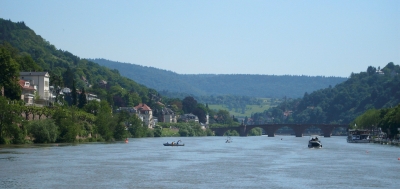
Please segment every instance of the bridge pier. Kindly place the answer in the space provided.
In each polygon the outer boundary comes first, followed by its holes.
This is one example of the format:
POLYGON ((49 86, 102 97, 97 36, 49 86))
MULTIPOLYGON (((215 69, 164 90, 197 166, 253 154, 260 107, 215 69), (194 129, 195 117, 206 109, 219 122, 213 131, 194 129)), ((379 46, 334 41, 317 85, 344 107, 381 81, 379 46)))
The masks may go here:
POLYGON ((298 137, 303 137, 303 133, 295 133, 295 136, 298 137))
POLYGON ((326 137, 331 137, 332 133, 332 131, 333 131, 335 127, 333 126, 327 126, 320 129, 323 131, 323 136, 326 137))
POLYGON ((325 134, 324 132, 324 137, 331 137, 331 133, 329 134, 325 134))
POLYGON ((294 130, 296 138, 297 137, 303 137, 303 133, 306 127, 301 125, 297 125, 296 127, 292 127, 294 126, 290 127, 294 130))
POLYGON ((275 137, 275 133, 277 129, 279 129, 280 126, 272 125, 268 126, 261 126, 261 128, 265 130, 265 131, 269 138, 270 137, 275 137))
POLYGON ((246 127, 246 125, 243 125, 239 126, 239 136, 247 136, 246 127))
POLYGON ((267 131, 268 138, 269 137, 275 137, 275 132, 269 132, 267 131))

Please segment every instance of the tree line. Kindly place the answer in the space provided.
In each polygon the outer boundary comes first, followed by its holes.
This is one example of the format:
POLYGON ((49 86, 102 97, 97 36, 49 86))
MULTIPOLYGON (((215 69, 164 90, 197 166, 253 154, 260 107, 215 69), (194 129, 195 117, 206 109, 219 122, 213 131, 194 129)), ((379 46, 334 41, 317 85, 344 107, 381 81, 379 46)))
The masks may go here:
POLYGON ((394 138, 398 138, 399 131, 400 125, 400 104, 393 108, 373 109, 367 110, 366 112, 359 116, 353 121, 352 120, 351 127, 353 129, 361 129, 376 130, 380 128, 382 132, 385 132, 389 138, 393 139, 394 138))

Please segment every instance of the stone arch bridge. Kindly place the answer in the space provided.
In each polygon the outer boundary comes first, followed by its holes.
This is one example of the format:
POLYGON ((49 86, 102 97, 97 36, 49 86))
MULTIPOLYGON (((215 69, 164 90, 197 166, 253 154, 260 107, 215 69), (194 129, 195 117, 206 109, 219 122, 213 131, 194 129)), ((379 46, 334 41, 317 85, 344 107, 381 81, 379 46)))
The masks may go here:
POLYGON ((320 128, 323 133, 324 138, 325 137, 330 137, 334 128, 342 127, 343 128, 348 129, 349 125, 347 124, 264 124, 260 125, 241 125, 237 127, 215 128, 209 128, 218 136, 223 136, 226 131, 231 130, 236 130, 239 134, 241 136, 247 136, 250 130, 257 127, 264 129, 264 130, 268 136, 269 137, 274 137, 277 130, 284 127, 288 127, 292 129, 295 133, 296 138, 297 137, 302 137, 304 132, 307 128, 314 127, 320 128))

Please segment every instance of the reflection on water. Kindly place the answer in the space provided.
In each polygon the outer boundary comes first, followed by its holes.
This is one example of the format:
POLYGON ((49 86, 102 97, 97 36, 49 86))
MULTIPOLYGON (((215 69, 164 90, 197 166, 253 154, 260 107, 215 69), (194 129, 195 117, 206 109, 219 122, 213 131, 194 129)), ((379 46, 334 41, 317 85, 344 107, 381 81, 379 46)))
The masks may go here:
POLYGON ((154 138, 129 139, 129 143, 120 142, 112 143, 62 144, 0 146, 0 186, 6 188, 306 188, 398 188, 400 181, 400 177, 398 173, 400 169, 400 148, 375 144, 357 144, 347 143, 345 137, 320 138, 324 148, 320 149, 308 149, 308 137, 280 136, 274 137, 260 136, 258 137, 232 137, 233 143, 226 143, 226 137, 154 138), (163 146, 163 143, 181 140, 186 146, 163 146))

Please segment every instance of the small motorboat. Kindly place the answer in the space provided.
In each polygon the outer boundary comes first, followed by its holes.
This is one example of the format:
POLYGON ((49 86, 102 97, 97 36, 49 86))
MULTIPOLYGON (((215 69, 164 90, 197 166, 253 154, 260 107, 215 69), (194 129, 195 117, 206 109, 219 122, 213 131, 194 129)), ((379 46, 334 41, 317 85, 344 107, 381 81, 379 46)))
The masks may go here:
POLYGON ((162 144, 165 146, 184 146, 184 143, 180 143, 183 141, 179 140, 175 143, 175 141, 170 143, 167 143, 169 142, 162 144))
POLYGON ((309 149, 310 148, 322 148, 322 145, 320 140, 319 140, 317 135, 311 135, 308 144, 309 149))

